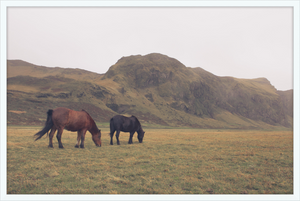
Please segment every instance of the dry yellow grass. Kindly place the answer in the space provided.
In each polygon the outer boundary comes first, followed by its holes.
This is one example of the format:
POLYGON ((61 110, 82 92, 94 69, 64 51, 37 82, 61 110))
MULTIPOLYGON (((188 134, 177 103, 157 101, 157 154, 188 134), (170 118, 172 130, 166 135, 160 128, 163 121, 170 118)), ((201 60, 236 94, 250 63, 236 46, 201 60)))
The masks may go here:
POLYGON ((26 111, 18 111, 14 110, 10 110, 7 112, 16 113, 14 114, 19 114, 26 113, 26 111))
POLYGON ((48 149, 48 139, 44 137, 40 140, 35 142, 33 136, 40 128, 8 127, 7 142, 7 193, 12 194, 34 193, 70 194, 164 194, 293 194, 293 133, 289 131, 260 131, 180 129, 144 129, 146 132, 143 144, 138 143, 135 133, 132 146, 127 144, 129 136, 127 133, 121 133, 120 138, 121 145, 109 145, 108 129, 102 129, 102 147, 98 148, 93 144, 90 133, 86 137, 86 149, 78 149, 74 148, 76 141, 76 133, 64 131, 62 138, 65 149, 58 149, 57 144, 54 149, 48 149))

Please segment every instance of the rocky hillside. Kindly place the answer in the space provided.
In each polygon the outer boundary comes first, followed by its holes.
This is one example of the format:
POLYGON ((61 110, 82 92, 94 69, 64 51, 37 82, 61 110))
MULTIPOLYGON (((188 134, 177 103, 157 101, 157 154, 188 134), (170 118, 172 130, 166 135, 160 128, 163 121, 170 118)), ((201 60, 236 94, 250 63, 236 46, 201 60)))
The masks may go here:
POLYGON ((218 77, 200 68, 188 68, 177 60, 161 54, 154 53, 145 56, 137 55, 122 58, 103 75, 98 74, 78 69, 50 68, 38 66, 21 61, 8 61, 8 124, 44 124, 45 114, 48 109, 63 106, 79 110, 85 108, 97 121, 106 122, 115 114, 135 115, 145 124, 156 124, 172 126, 182 126, 206 128, 272 128, 276 126, 292 127, 292 120, 293 112, 292 103, 293 91, 277 91, 266 78, 250 79, 239 79, 231 77, 218 77))

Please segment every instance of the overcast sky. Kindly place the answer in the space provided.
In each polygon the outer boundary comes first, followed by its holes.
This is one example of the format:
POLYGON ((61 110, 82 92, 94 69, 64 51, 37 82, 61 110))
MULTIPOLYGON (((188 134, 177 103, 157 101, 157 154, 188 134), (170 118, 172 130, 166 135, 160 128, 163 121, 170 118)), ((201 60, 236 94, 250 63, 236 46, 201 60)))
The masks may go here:
POLYGON ((259 8, 255 7, 243 8, 206 7, 188 8, 113 8, 94 7, 84 8, 46 8, 10 7, 7 11, 7 26, 8 46, 7 53, 8 59, 20 59, 38 65, 53 67, 62 67, 79 68, 98 73, 104 73, 123 56, 138 55, 144 55, 155 52, 167 55, 178 60, 188 67, 200 67, 218 76, 230 76, 238 78, 254 78, 265 77, 279 90, 293 89, 293 33, 292 22, 293 12, 292 8, 284 7, 259 8))

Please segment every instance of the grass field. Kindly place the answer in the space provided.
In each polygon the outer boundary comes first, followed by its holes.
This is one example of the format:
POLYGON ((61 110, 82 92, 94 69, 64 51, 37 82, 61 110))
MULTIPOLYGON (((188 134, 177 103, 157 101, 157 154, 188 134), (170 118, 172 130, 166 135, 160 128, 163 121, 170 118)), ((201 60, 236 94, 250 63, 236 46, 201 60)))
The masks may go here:
POLYGON ((7 194, 14 194, 293 194, 293 131, 258 131, 224 130, 176 129, 144 129, 146 133, 142 144, 138 143, 135 133, 132 146, 128 144, 129 133, 121 133, 120 138, 121 146, 116 145, 115 137, 113 146, 109 145, 108 128, 102 129, 102 147, 96 147, 92 141, 90 133, 86 134, 85 149, 74 149, 77 134, 65 131, 62 136, 62 141, 65 148, 60 150, 54 137, 55 149, 48 148, 48 138, 46 137, 34 142, 33 135, 41 129, 38 127, 7 127, 7 194))

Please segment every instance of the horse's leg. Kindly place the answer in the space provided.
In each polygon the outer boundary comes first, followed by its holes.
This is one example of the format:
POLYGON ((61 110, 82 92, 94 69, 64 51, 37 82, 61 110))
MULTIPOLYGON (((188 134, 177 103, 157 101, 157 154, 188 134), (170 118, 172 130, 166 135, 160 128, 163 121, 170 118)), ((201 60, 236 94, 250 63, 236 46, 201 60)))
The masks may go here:
POLYGON ((115 131, 114 131, 110 133, 111 140, 110 141, 110 145, 113 145, 113 136, 115 131))
POLYGON ((59 148, 64 148, 61 141, 61 138, 63 131, 64 128, 58 128, 58 131, 56 136, 59 144, 59 148))
POLYGON ((130 136, 129 139, 128 144, 132 144, 133 143, 132 140, 133 136, 135 132, 130 132, 130 136))
POLYGON ((76 143, 75 148, 79 148, 79 144, 81 139, 81 131, 78 131, 77 134, 78 134, 77 137, 77 145, 76 143))
POLYGON ((119 138, 120 130, 117 130, 116 134, 117 144, 120 145, 119 138))
POLYGON ((81 131, 81 141, 80 148, 84 148, 84 144, 86 132, 88 130, 85 129, 81 131))
POLYGON ((55 126, 54 128, 53 126, 52 128, 49 135, 49 143, 48 147, 53 148, 53 137, 56 130, 55 126))

